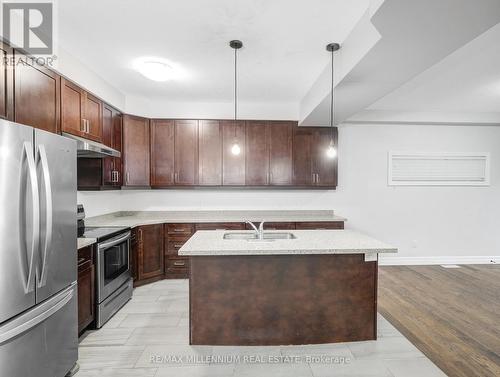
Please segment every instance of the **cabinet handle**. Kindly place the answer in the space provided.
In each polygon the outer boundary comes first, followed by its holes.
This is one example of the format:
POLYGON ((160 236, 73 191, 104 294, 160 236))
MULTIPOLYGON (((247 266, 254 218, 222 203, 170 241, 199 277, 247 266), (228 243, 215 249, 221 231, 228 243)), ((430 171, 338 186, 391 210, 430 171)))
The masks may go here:
POLYGON ((175 244, 174 247, 174 248, 179 249, 184 245, 179 244, 175 244))
POLYGON ((314 185, 315 181, 315 175, 313 172, 312 177, 312 182, 314 185))
POLYGON ((142 244, 143 238, 143 233, 142 229, 138 229, 139 240, 142 244))
POLYGON ((320 179, 319 174, 316 174, 316 184, 319 184, 320 183, 320 179))
POLYGON ((128 184, 130 179, 129 178, 129 172, 127 172, 126 175, 126 183, 128 184))
POLYGON ((187 230, 183 228, 176 228, 172 230, 175 232, 179 232, 177 233, 182 232, 187 232, 187 230))
POLYGON ((85 119, 81 119, 80 130, 80 131, 85 133, 86 131, 86 126, 85 119))
POLYGON ((174 266, 185 266, 185 262, 174 262, 174 266))
POLYGON ((90 133, 90 121, 89 120, 85 121, 87 122, 87 133, 90 133))

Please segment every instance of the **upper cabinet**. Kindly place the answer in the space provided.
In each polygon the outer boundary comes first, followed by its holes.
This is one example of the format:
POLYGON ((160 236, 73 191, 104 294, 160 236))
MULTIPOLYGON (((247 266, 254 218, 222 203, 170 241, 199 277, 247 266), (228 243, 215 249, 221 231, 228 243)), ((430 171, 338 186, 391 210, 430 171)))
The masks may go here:
POLYGON ((245 179, 246 185, 253 186, 263 186, 268 185, 270 180, 269 173, 269 131, 268 122, 264 121, 246 121, 246 177, 245 179))
MULTIPOLYGON (((103 144, 120 152, 122 152, 122 114, 111 106, 104 104, 102 110, 102 140, 103 144)), ((103 159, 103 185, 111 187, 120 187, 122 184, 122 162, 121 158, 115 157, 107 157, 103 159)))
POLYGON ((292 154, 293 130, 294 122, 271 122, 269 129, 269 184, 272 185, 284 186, 292 184, 292 164, 293 158, 292 154))
POLYGON ((102 102, 97 98, 90 94, 75 84, 63 78, 61 80, 62 131, 78 136, 100 142, 102 142, 102 102))
POLYGON ((314 133, 313 142, 313 172, 315 175, 315 180, 314 185, 318 187, 337 187, 337 158, 328 156, 326 152, 332 139, 337 150, 338 148, 338 132, 336 127, 332 128, 326 128, 316 128, 314 133))
POLYGON ((23 124, 54 133, 60 133, 60 76, 52 71, 40 65, 33 65, 30 59, 25 59, 24 55, 17 52, 17 49, 14 53, 17 64, 16 63, 14 71, 14 121, 23 124))
POLYGON ((253 186, 265 186, 269 185, 282 186, 292 185, 292 164, 293 158, 292 154, 293 132, 293 122, 283 122, 275 121, 271 122, 259 121, 247 121, 246 126, 246 185, 253 186))
POLYGON ((332 188, 337 186, 337 158, 328 157, 326 152, 333 134, 335 147, 337 147, 337 128, 301 127, 303 128, 295 128, 293 135, 293 182, 294 186, 310 186, 332 188))
POLYGON ((175 140, 175 126, 173 120, 151 120, 151 187, 161 187, 170 186, 175 184, 175 171, 174 160, 175 154, 174 150, 175 140))
POLYGON ((245 186, 245 180, 246 142, 245 121, 227 121, 221 121, 222 149, 222 184, 225 186, 245 186), (239 153, 235 154, 232 149, 236 143, 240 148, 239 153))
POLYGON ((205 186, 219 187, 223 186, 286 187, 335 188, 337 184, 337 159, 328 157, 326 152, 332 137, 337 145, 337 128, 297 127, 296 122, 278 121, 182 120, 151 120, 151 186, 155 188, 205 186))
POLYGON ((198 120, 176 120, 175 123, 175 184, 183 186, 196 185, 198 182, 198 120))
POLYGON ((151 186, 157 188, 171 186, 192 186, 198 183, 198 120, 153 120, 151 123, 151 154, 152 164, 151 171, 152 175, 151 180, 151 186))
POLYGON ((5 45, 0 41, 0 112, 0 118, 12 120, 13 114, 13 69, 9 62, 12 55, 13 51, 11 47, 5 45))
POLYGON ((123 156, 124 186, 137 187, 146 187, 150 185, 150 128, 148 119, 129 115, 123 116, 123 156))
POLYGON ((198 183, 201 186, 218 186, 222 185, 222 127, 220 121, 210 120, 201 120, 199 123, 199 136, 198 140, 199 144, 198 183))

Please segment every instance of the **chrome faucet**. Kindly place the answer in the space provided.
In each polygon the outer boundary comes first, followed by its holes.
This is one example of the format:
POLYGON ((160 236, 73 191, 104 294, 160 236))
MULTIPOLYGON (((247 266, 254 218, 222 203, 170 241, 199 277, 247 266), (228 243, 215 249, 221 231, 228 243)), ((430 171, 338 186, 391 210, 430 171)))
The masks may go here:
POLYGON ((259 227, 256 226, 253 222, 246 220, 246 223, 250 225, 254 230, 259 240, 264 238, 264 227, 265 221, 262 221, 259 225, 259 227))

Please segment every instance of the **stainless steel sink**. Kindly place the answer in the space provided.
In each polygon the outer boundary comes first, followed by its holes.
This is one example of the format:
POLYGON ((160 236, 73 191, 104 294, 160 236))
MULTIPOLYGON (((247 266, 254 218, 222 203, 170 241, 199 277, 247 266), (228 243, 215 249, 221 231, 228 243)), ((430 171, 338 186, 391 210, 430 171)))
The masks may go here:
POLYGON ((292 233, 284 232, 263 232, 263 238, 259 238, 258 234, 254 233, 246 233, 226 233, 223 235, 223 239, 234 240, 260 241, 270 241, 288 239, 294 239, 298 238, 292 233))

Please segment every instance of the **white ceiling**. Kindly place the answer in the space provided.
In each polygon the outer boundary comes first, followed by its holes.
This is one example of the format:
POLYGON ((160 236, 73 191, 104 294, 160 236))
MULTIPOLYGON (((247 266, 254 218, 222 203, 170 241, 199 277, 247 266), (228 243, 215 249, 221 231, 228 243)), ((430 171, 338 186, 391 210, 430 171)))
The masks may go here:
POLYGON ((239 56, 240 78, 240 100, 250 102, 299 102, 328 63, 329 57, 324 46, 331 41, 342 42, 369 6, 369 0, 153 0, 146 1, 130 0, 63 0, 58 2, 59 42, 62 47, 126 95, 180 101, 229 102, 233 100, 233 51, 227 45, 230 39, 241 39, 245 45, 239 56), (180 65, 187 71, 189 79, 159 83, 148 80, 131 68, 132 61, 139 56, 158 56, 180 65))
POLYGON ((412 111, 442 112, 500 112, 500 23, 444 59, 412 80, 370 106, 368 110, 412 111))

